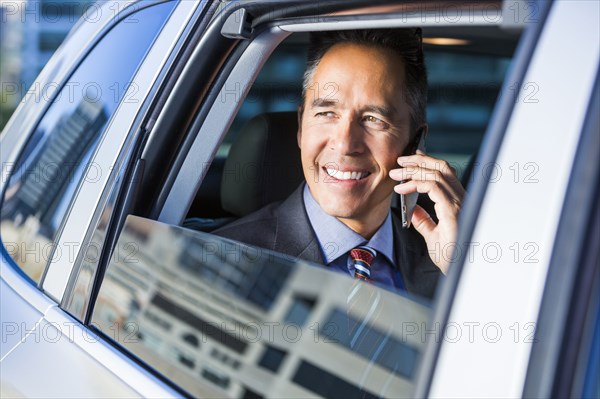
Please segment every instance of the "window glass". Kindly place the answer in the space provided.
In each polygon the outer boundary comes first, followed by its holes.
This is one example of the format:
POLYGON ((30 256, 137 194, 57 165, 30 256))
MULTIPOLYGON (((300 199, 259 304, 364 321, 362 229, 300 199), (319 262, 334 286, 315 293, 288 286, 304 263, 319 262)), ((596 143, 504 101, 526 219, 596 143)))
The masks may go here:
POLYGON ((429 325, 430 305, 420 298, 369 285, 370 293, 378 298, 376 312, 367 304, 349 305, 347 300, 356 283, 348 275, 332 272, 296 259, 221 238, 210 234, 168 225, 135 216, 128 216, 103 279, 91 319, 91 326, 119 344, 195 397, 260 397, 309 396, 320 395, 328 397, 393 397, 409 395, 419 358, 424 348, 425 336, 436 330, 429 325), (239 272, 249 281, 246 286, 261 292, 258 299, 240 288, 239 272), (268 294, 251 281, 263 275, 270 286, 268 294), (301 326, 289 318, 290 310, 301 305, 301 326))
POLYGON ((59 227, 63 221, 80 182, 97 180, 103 171, 89 161, 110 119, 121 101, 138 102, 135 83, 131 82, 134 73, 173 7, 175 3, 169 2, 139 11, 116 25, 94 48, 61 90, 36 128, 13 170, 6 192, 1 212, 1 226, 2 240, 8 252, 15 261, 34 281, 39 282, 45 266, 51 258, 59 227))

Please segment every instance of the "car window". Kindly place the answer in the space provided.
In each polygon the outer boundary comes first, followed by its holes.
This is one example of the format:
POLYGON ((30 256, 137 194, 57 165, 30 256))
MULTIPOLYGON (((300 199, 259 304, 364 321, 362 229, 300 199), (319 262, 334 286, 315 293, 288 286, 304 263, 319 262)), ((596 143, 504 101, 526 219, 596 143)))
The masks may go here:
MULTIPOLYGON (((368 306, 351 307, 348 301, 354 282, 348 275, 336 273, 283 254, 253 247, 205 233, 238 217, 223 209, 219 195, 221 182, 227 176, 239 186, 254 180, 257 165, 251 161, 225 166, 233 144, 249 119, 266 112, 295 111, 299 100, 306 53, 306 37, 291 35, 269 58, 244 101, 201 187, 183 228, 132 215, 128 216, 105 273, 92 314, 91 326, 193 397, 276 397, 287 396, 394 397, 410 395, 427 339, 441 339, 443 334, 438 326, 429 324, 432 314, 432 300, 402 291, 372 286, 368 295, 379 299, 380 307, 373 309, 368 306), (361 344, 356 339, 356 328, 361 329, 361 344)), ((471 54, 467 51, 451 51, 430 46, 426 51, 430 70, 430 98, 429 109, 432 135, 429 149, 455 162, 465 162, 477 152, 515 47, 502 54, 471 54)), ((226 95, 239 95, 243 81, 227 87, 226 95)), ((250 202, 247 195, 238 195, 239 202, 250 202)))
POLYGON ((35 130, 12 170, 1 211, 1 230, 3 243, 16 264, 35 282, 39 282, 45 267, 52 258, 56 239, 80 182, 97 180, 102 173, 108 173, 89 161, 119 103, 123 101, 141 101, 136 96, 136 87, 132 78, 148 49, 176 3, 170 2, 143 9, 129 16, 112 28, 87 56, 53 100, 40 96, 40 101, 53 101, 35 130))

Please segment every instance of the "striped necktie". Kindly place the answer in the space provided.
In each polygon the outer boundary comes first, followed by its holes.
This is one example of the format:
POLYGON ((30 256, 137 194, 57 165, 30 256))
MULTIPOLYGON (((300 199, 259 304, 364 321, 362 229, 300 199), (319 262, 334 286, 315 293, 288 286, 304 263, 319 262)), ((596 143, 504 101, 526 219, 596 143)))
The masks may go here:
POLYGON ((367 330, 369 325, 375 317, 378 311, 378 306, 381 299, 379 291, 370 284, 364 284, 371 281, 371 265, 377 253, 374 249, 366 246, 360 246, 351 250, 349 255, 354 265, 355 271, 354 276, 356 280, 350 289, 347 299, 347 308, 349 315, 354 314, 353 318, 357 318, 360 321, 356 324, 349 322, 350 345, 353 349, 361 340, 361 336, 367 330), (359 308, 366 309, 367 310, 359 311, 359 308))
POLYGON ((360 279, 367 281, 371 280, 371 265, 377 253, 375 250, 367 246, 360 246, 355 248, 350 251, 350 255, 352 259, 355 268, 355 272, 354 277, 360 279))

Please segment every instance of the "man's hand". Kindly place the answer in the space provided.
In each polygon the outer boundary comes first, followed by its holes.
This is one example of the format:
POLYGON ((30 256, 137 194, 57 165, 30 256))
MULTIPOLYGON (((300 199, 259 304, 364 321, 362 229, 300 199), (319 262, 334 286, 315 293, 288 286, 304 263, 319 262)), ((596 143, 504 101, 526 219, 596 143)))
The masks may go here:
POLYGON ((451 254, 447 249, 452 245, 456 243, 458 214, 460 210, 465 191, 457 177, 455 170, 445 161, 428 156, 418 149, 415 155, 399 157, 397 161, 401 168, 391 170, 389 174, 392 179, 405 182, 395 186, 394 190, 399 194, 408 194, 416 192, 426 193, 435 204, 435 210, 438 221, 437 225, 430 216, 421 206, 417 205, 414 210, 411 221, 415 228, 424 238, 434 263, 446 275, 450 262, 451 254))

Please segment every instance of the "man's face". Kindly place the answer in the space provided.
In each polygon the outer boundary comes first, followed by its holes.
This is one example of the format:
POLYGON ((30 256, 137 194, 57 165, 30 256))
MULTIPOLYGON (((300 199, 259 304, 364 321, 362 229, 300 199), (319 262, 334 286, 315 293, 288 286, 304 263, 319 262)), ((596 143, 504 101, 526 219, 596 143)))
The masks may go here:
POLYGON ((388 175, 390 170, 398 167, 396 161, 408 143, 410 134, 410 120, 409 107, 402 95, 405 81, 404 65, 401 57, 387 50, 374 47, 351 44, 338 44, 331 48, 322 58, 311 80, 306 96, 298 136, 304 174, 311 192, 324 211, 352 227, 356 223, 381 223, 388 211, 395 182, 388 175))

